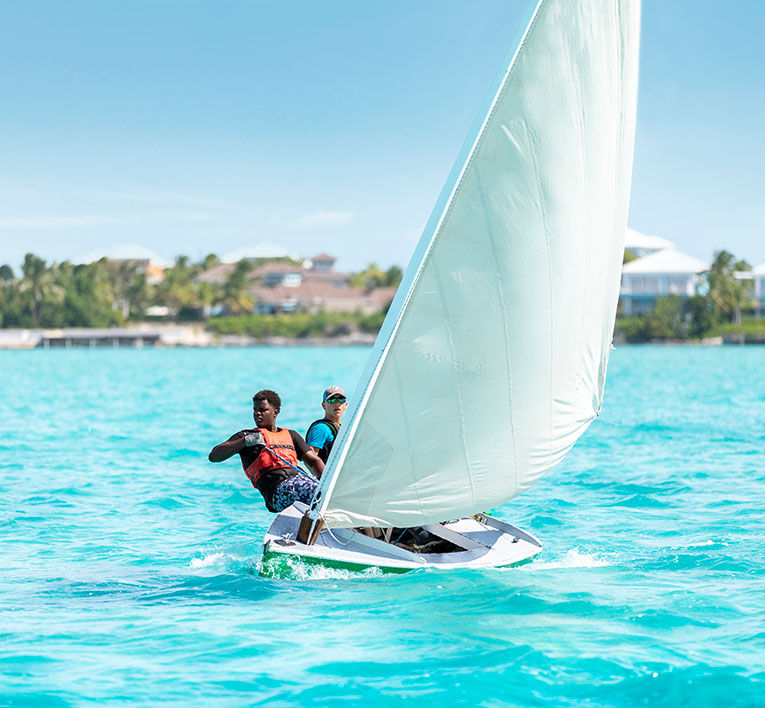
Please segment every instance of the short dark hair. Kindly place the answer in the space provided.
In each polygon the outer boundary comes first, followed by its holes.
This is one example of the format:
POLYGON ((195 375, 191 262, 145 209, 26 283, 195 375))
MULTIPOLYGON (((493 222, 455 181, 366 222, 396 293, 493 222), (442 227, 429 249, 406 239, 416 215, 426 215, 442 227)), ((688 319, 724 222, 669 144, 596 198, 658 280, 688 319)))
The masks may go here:
POLYGON ((272 390, 265 389, 258 392, 253 396, 253 403, 260 400, 264 400, 270 404, 277 412, 280 411, 281 405, 281 400, 279 395, 272 390))

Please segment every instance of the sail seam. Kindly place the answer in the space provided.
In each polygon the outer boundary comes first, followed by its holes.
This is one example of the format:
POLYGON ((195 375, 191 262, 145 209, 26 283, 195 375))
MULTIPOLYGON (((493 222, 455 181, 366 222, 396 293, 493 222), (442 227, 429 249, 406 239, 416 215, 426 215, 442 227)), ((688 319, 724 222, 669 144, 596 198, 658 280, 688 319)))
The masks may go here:
MULTIPOLYGON (((583 219, 585 244, 583 249, 584 253, 584 272, 585 276, 582 281, 582 292, 581 311, 578 352, 580 369, 577 378, 574 400, 577 412, 580 406, 579 399, 583 376, 587 369, 586 361, 587 353, 584 349, 586 309, 586 294, 589 282, 588 276, 589 264, 589 250, 586 243, 589 239, 590 230, 589 217, 589 188, 587 164, 587 152, 585 148, 585 124, 582 85, 580 72, 579 79, 576 83, 576 91, 579 107, 579 131, 582 159, 581 163, 582 171, 582 182, 584 193, 583 205, 584 215, 583 219)), ((590 65, 592 65, 592 59, 590 55, 590 65)))
MULTIPOLYGON (((460 378, 458 369, 455 365, 455 372, 458 403, 458 407, 460 422, 460 431, 462 439, 462 450, 472 496, 473 506, 476 504, 476 492, 469 460, 467 452, 467 440, 460 387, 460 378)), ((453 329, 448 314, 448 309, 442 281, 438 268, 433 268, 436 281, 438 286, 439 296, 444 314, 444 318, 449 344, 452 361, 456 366, 457 360, 454 341, 453 329)))
POLYGON ((484 214, 487 231, 496 267, 499 301, 503 316, 503 329, 506 351, 505 362, 506 360, 510 421, 510 430, 513 450, 514 472, 514 495, 518 496, 518 462, 515 432, 514 412, 512 388, 512 375, 510 339, 508 329, 508 323, 509 317, 505 301, 503 284, 494 232, 488 217, 488 207, 486 201, 484 188, 479 169, 477 167, 475 171, 479 194, 484 214))
POLYGON ((399 368, 395 358, 392 364, 396 377, 399 399, 401 402, 400 410, 407 439, 407 448, 410 460, 410 468, 412 475, 417 501, 420 508, 420 513, 424 516, 425 513, 418 482, 419 482, 415 467, 414 448, 410 435, 410 429, 407 417, 407 407, 404 403, 403 387, 399 368))
POLYGON ((544 233, 548 272, 549 316, 550 322, 549 377, 548 381, 549 387, 549 421, 548 429, 549 433, 548 456, 547 465, 552 460, 553 445, 553 367, 554 347, 553 343, 555 331, 554 326, 554 301, 552 267, 551 236, 548 222, 543 190, 540 181, 540 174, 537 153, 538 140, 533 130, 529 130, 530 155, 533 166, 539 200, 540 214, 544 233))

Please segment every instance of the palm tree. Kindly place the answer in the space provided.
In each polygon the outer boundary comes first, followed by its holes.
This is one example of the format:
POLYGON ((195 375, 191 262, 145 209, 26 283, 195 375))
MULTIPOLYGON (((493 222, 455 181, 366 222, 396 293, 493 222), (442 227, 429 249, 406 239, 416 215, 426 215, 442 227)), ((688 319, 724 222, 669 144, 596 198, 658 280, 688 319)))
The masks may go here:
POLYGON ((231 314, 244 314, 252 312, 255 300, 249 291, 250 281, 248 276, 251 270, 251 265, 249 261, 245 260, 241 260, 236 264, 235 268, 227 277, 223 285, 223 303, 231 314))
POLYGON ((195 295, 192 278, 192 269, 189 264, 189 258, 185 256, 178 256, 175 265, 165 270, 162 281, 155 289, 154 300, 156 304, 165 305, 173 311, 175 319, 184 307, 194 307, 195 295))
POLYGON ((28 252, 25 257, 22 267, 22 278, 19 284, 19 292, 23 294, 30 316, 32 326, 41 326, 41 307, 46 301, 57 303, 63 303, 65 290, 58 281, 56 271, 53 267, 47 268, 44 260, 28 252))
POLYGON ((213 307, 222 303, 224 297, 223 288, 220 283, 200 281, 195 283, 196 296, 195 301, 202 314, 203 319, 207 319, 213 307))
POLYGON ((723 250, 715 253, 714 259, 707 274, 707 279, 709 287, 709 296, 714 306, 717 311, 728 315, 735 324, 741 324, 741 311, 754 306, 752 295, 752 280, 741 275, 751 271, 751 266, 744 260, 737 260, 730 252, 723 250))

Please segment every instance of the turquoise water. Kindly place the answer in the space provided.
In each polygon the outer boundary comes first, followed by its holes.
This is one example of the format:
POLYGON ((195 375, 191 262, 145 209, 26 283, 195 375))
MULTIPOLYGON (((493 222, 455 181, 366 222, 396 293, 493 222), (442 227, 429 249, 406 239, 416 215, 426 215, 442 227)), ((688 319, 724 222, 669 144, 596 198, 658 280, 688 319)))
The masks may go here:
POLYGON ((388 576, 308 569, 291 581, 259 578, 260 540, 271 519, 235 461, 212 466, 205 458, 211 446, 249 423, 252 391, 268 386, 279 390, 285 402, 280 423, 301 430, 319 413, 319 393, 329 381, 353 386, 369 350, 359 348, 0 351, 0 530, 0 706, 162 705, 166 706, 335 705, 628 706, 765 706, 765 348, 621 347, 612 356, 603 413, 569 456, 531 491, 498 510, 498 515, 535 533, 545 545, 535 562, 521 569, 388 576))

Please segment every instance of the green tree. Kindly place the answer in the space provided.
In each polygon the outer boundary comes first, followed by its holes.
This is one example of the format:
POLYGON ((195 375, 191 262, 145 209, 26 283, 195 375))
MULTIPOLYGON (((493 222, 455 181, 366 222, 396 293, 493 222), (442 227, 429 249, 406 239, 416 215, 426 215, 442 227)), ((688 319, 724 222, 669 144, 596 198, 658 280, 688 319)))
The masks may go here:
POLYGON ((113 304, 114 309, 119 311, 123 322, 128 320, 132 314, 140 313, 144 309, 147 298, 147 286, 146 275, 136 262, 131 260, 109 261, 103 259, 100 263, 107 273, 112 292, 113 304))
POLYGON ((752 293, 751 280, 743 280, 736 277, 736 273, 751 271, 751 266, 744 260, 736 260, 733 254, 724 250, 715 253, 714 260, 707 274, 707 280, 709 288, 709 296, 716 311, 727 315, 733 323, 740 324, 741 320, 741 313, 743 309, 750 309, 755 306, 751 294, 752 293))
POLYGON ((217 305, 222 303, 224 298, 223 288, 221 284, 213 282, 203 282, 195 282, 196 301, 196 305, 199 309, 204 319, 206 319, 210 310, 217 305))
POLYGON ((367 290, 372 290, 384 284, 386 279, 386 274, 378 267, 376 263, 370 263, 366 269, 358 273, 352 274, 349 282, 350 286, 367 290))
POLYGON ((403 275, 401 268, 395 265, 393 265, 386 271, 385 276, 384 285, 390 287, 398 287, 402 279, 403 275))
POLYGON ((226 278, 223 285, 222 303, 231 314, 244 314, 252 312, 254 305, 254 299, 249 290, 250 285, 249 274, 252 267, 250 262, 245 259, 238 262, 233 270, 226 278))
POLYGON ((153 300, 155 304, 169 307, 177 319, 182 310, 186 308, 193 308, 195 304, 195 292, 193 280, 194 268, 190 264, 188 257, 182 255, 177 257, 174 265, 164 271, 162 282, 155 288, 153 300))
POLYGON ((202 270, 208 270, 219 264, 220 260, 218 256, 214 253, 210 253, 202 260, 201 264, 202 270))
POLYGON ((121 313, 115 307, 115 299, 106 263, 104 260, 95 263, 72 265, 68 263, 61 264, 61 273, 66 276, 66 290, 63 308, 62 326, 97 327, 106 327, 123 323, 121 313))
POLYGON ((64 289, 57 280, 55 271, 46 267, 46 262, 33 254, 27 253, 22 266, 22 278, 19 284, 19 291, 22 296, 23 307, 28 313, 30 326, 46 326, 41 317, 44 303, 62 303, 64 298, 64 289))
POLYGON ((683 310, 687 325, 687 334, 689 338, 698 339, 705 337, 710 336, 719 322, 719 316, 715 313, 711 302, 709 298, 701 295, 696 295, 687 299, 683 304, 683 310))

